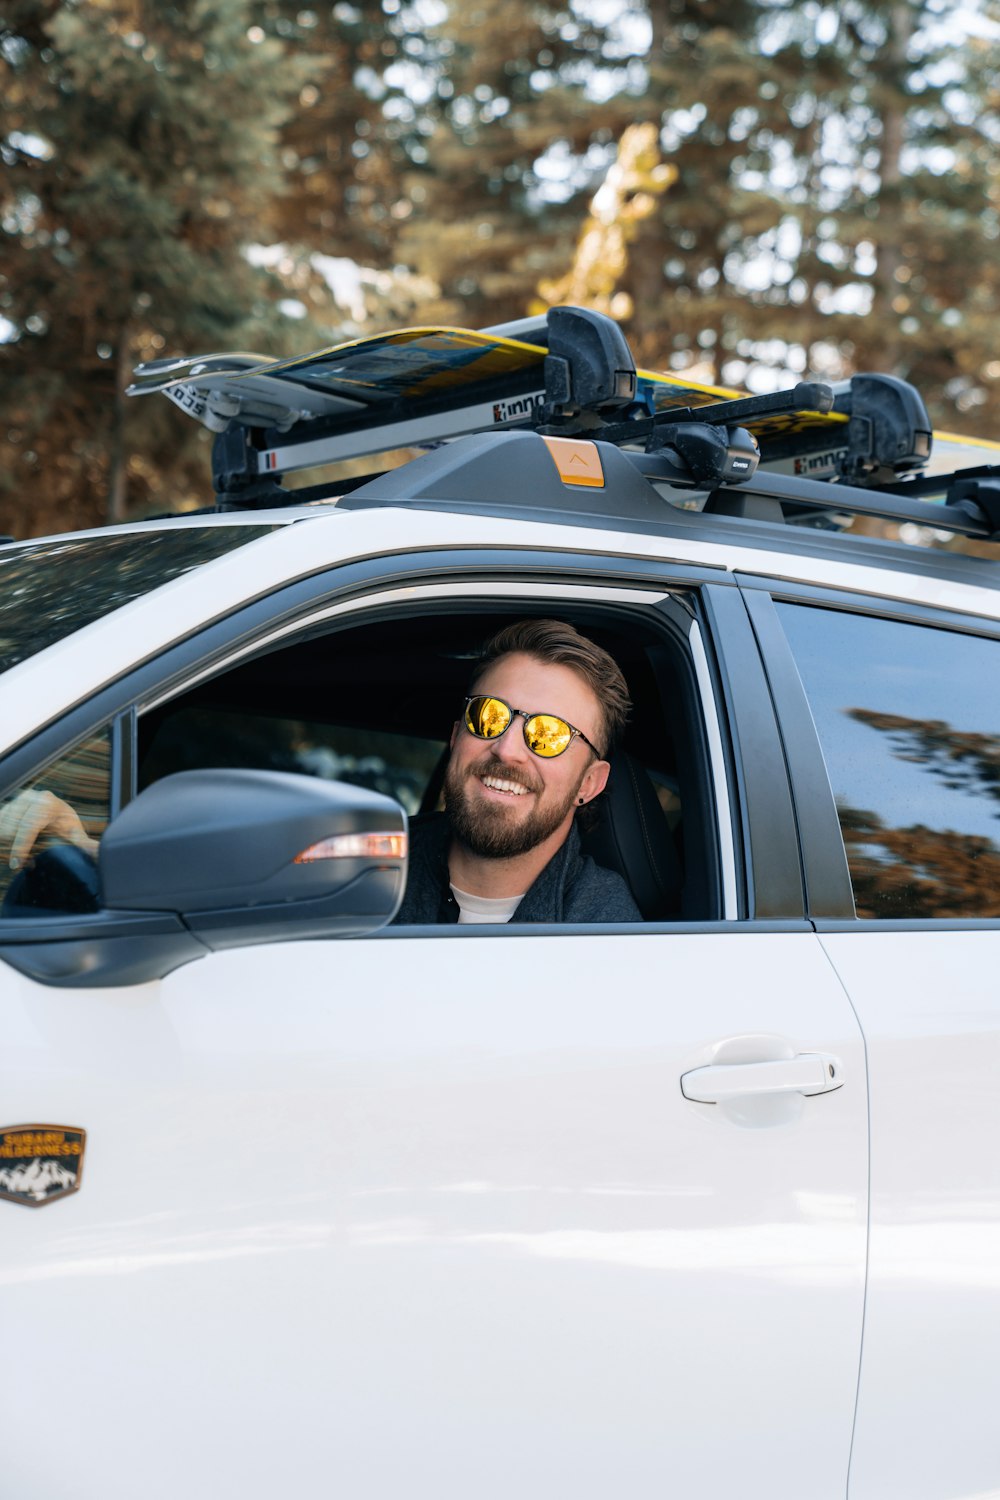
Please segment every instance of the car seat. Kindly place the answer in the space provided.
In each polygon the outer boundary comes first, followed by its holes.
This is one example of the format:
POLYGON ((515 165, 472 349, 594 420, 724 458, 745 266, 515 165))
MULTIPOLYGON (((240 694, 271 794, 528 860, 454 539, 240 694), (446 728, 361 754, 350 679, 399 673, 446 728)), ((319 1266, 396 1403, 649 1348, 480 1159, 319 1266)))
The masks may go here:
POLYGON ((594 803, 589 817, 580 823, 582 847, 596 862, 623 875, 645 920, 662 921, 680 915, 683 878, 677 845, 651 779, 644 767, 627 751, 617 750, 610 755, 611 771, 605 791, 594 803))

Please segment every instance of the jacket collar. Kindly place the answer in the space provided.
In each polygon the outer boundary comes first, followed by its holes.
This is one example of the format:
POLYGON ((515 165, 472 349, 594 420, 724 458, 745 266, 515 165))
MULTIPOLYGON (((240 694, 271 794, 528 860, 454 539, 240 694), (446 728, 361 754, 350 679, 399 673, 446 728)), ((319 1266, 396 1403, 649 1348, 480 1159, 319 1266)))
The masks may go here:
MULTIPOLYGON (((409 882, 435 898, 436 912, 428 911, 416 920, 447 922, 458 922, 458 906, 451 894, 448 861, 452 832, 446 814, 437 813, 412 820, 411 874, 409 882)), ((579 874, 582 864, 579 834, 574 821, 564 843, 534 881, 518 906, 513 921, 557 922, 562 920, 567 888, 579 874)))

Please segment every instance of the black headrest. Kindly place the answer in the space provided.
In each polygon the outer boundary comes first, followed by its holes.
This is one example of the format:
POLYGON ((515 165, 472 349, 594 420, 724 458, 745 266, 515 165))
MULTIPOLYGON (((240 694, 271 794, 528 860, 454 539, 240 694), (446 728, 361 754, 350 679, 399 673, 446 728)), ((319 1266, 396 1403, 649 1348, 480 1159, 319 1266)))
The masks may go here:
POLYGON ((617 750, 609 758, 612 768, 605 792, 594 804, 591 824, 580 828, 584 850, 598 863, 619 872, 627 882, 644 918, 654 922, 678 916, 681 908, 682 872, 676 843, 649 774, 628 752, 617 750))

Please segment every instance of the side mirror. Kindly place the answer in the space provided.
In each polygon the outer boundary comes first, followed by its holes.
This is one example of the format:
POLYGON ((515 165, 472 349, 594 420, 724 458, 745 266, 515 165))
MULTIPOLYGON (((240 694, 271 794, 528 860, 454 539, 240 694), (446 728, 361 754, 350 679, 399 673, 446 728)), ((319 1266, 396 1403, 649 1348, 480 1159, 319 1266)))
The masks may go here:
MULTIPOLYGON (((391 922, 402 900, 407 874, 407 818, 401 806, 389 797, 353 786, 300 775, 248 770, 201 770, 167 776, 144 791, 110 823, 100 843, 97 872, 101 898, 94 911, 17 912, 1 925, 0 959, 42 984, 75 988, 133 985, 159 978, 209 951, 264 942, 369 935, 391 922)), ((52 859, 80 851, 53 849, 52 859)), ((93 869, 86 886, 93 891, 93 869)))
POLYGON ((266 941, 369 934, 390 922, 402 901, 407 869, 407 819, 401 806, 386 796, 354 786, 295 774, 247 770, 200 770, 169 775, 145 790, 110 824, 100 844, 98 866, 103 908, 110 911, 176 912, 189 932, 214 949, 266 941))

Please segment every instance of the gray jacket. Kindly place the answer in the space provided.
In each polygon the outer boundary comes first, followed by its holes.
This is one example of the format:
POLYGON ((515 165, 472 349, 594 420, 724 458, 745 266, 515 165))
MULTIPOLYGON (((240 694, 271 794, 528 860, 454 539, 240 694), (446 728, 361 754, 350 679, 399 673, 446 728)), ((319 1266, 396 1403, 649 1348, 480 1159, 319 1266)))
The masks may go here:
MULTIPOLYGON (((565 842, 523 897, 511 921, 518 923, 613 923, 642 921, 641 914, 622 876, 599 865, 582 852, 578 830, 573 825, 565 842)), ((460 911, 450 889, 447 859, 451 833, 446 815, 439 813, 411 820, 409 871, 405 897, 394 924, 405 925, 457 923, 460 911)))

